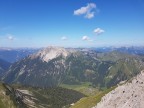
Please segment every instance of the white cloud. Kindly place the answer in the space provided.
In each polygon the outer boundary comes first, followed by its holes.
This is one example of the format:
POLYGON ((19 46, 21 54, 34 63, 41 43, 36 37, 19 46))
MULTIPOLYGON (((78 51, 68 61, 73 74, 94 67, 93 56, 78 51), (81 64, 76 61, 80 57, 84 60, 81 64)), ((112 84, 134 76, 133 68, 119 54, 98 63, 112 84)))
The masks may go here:
POLYGON ((84 41, 92 41, 90 42, 94 41, 87 36, 83 36, 82 39, 84 41))
POLYGON ((84 15, 85 18, 89 19, 93 18, 95 14, 96 4, 94 3, 88 3, 87 6, 83 7, 79 8, 81 9, 74 10, 74 15, 84 15))
POLYGON ((88 40, 91 39, 87 36, 84 36, 83 35, 82 40, 88 40))
POLYGON ((61 40, 67 40, 67 37, 63 36, 62 38, 61 36, 61 40))
POLYGON ((94 31, 95 34, 96 32, 96 35, 99 35, 105 32, 104 30, 100 28, 96 28, 94 31))
POLYGON ((86 16, 85 17, 89 19, 93 18, 94 16, 94 12, 93 12, 86 14, 86 16))
POLYGON ((7 34, 6 37, 7 35, 7 39, 12 41, 13 39, 14 41, 14 36, 11 34, 7 34))
POLYGON ((15 35, 10 34, 6 34, 4 35, 0 35, 0 40, 7 40, 12 41, 16 39, 14 36, 15 35))

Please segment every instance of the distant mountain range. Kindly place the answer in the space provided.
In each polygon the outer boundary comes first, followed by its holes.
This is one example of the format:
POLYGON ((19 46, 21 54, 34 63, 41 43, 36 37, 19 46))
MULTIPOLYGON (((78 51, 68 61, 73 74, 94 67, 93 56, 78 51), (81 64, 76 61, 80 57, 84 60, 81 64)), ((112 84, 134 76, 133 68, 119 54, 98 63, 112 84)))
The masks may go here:
POLYGON ((133 54, 140 55, 144 55, 144 47, 143 46, 139 47, 132 46, 130 47, 104 47, 94 48, 90 48, 98 52, 105 52, 118 51, 124 53, 133 54))
POLYGON ((28 48, 16 48, 18 49, 14 48, 16 49, 12 48, 0 48, 0 59, 2 59, 8 62, 13 63, 19 60, 20 60, 25 57, 29 55, 34 53, 35 52, 39 50, 40 49, 28 48))
POLYGON ((3 76, 10 66, 12 64, 8 62, 1 59, 0 60, 0 78, 3 76))
POLYGON ((7 83, 16 83, 26 85, 41 87, 49 87, 58 86, 61 84, 80 84, 83 82, 90 82, 92 87, 110 87, 115 85, 124 80, 127 80, 138 74, 143 68, 144 70, 144 64, 141 56, 129 54, 117 51, 105 52, 96 52, 95 50, 87 49, 75 49, 67 48, 67 49, 59 47, 48 47, 46 48, 41 50, 13 64, 12 65, 6 73, 7 74, 3 77, 3 81, 7 83))
MULTIPOLYGON (((2 59, 8 62, 13 63, 22 59, 23 58, 24 58, 29 55, 34 53, 43 48, 6 48, 0 47, 0 59, 2 59)), ((144 55, 144 47, 117 47, 119 48, 115 47, 100 47, 98 48, 75 48, 75 49, 83 51, 85 50, 89 50, 93 51, 92 50, 97 52, 104 53, 115 51, 116 51, 129 54, 138 55, 144 55)), ((69 49, 74 49, 72 48, 66 48, 69 49)))

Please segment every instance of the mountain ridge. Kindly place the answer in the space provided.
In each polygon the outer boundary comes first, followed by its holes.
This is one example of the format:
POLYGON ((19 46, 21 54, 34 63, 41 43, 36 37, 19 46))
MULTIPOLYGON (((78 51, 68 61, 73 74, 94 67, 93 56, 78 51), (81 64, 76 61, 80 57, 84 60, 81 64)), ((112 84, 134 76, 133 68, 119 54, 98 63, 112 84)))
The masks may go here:
POLYGON ((0 78, 3 76, 10 66, 12 64, 4 60, 0 59, 0 78))
POLYGON ((13 64, 9 69, 6 74, 3 78, 4 81, 8 83, 20 83, 26 85, 28 84, 32 86, 40 86, 42 87, 57 86, 63 83, 66 84, 79 84, 82 82, 91 82, 91 86, 98 87, 110 87, 115 85, 121 81, 123 80, 127 80, 136 75, 143 69, 144 69, 144 64, 140 57, 138 56, 134 56, 117 52, 105 53, 105 54, 94 52, 96 51, 88 50, 83 50, 67 49, 56 47, 48 47, 21 60, 13 64), (49 56, 54 53, 51 53, 55 51, 54 56, 50 57, 49 56), (115 55, 111 58, 110 56, 111 54, 115 55))

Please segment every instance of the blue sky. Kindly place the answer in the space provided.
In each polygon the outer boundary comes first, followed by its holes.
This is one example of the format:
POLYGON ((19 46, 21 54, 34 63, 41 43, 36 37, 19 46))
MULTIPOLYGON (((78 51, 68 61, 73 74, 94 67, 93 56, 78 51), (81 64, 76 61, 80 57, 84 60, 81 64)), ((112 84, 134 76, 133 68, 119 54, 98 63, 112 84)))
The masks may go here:
POLYGON ((0 47, 45 47, 51 45, 61 46, 68 47, 88 47, 111 46, 144 46, 144 0, 0 0, 0 47))

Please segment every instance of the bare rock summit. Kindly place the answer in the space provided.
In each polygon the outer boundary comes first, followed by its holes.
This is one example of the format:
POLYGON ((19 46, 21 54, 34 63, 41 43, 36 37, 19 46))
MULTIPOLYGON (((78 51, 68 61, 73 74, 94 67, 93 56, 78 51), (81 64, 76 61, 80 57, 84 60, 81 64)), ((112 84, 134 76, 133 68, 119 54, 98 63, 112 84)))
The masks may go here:
POLYGON ((35 54, 31 55, 30 58, 33 59, 39 57, 40 57, 42 61, 48 62, 53 59, 58 57, 61 56, 65 58, 73 51, 71 50, 69 50, 62 47, 48 46, 50 47, 45 48, 42 50, 41 50, 35 54))

